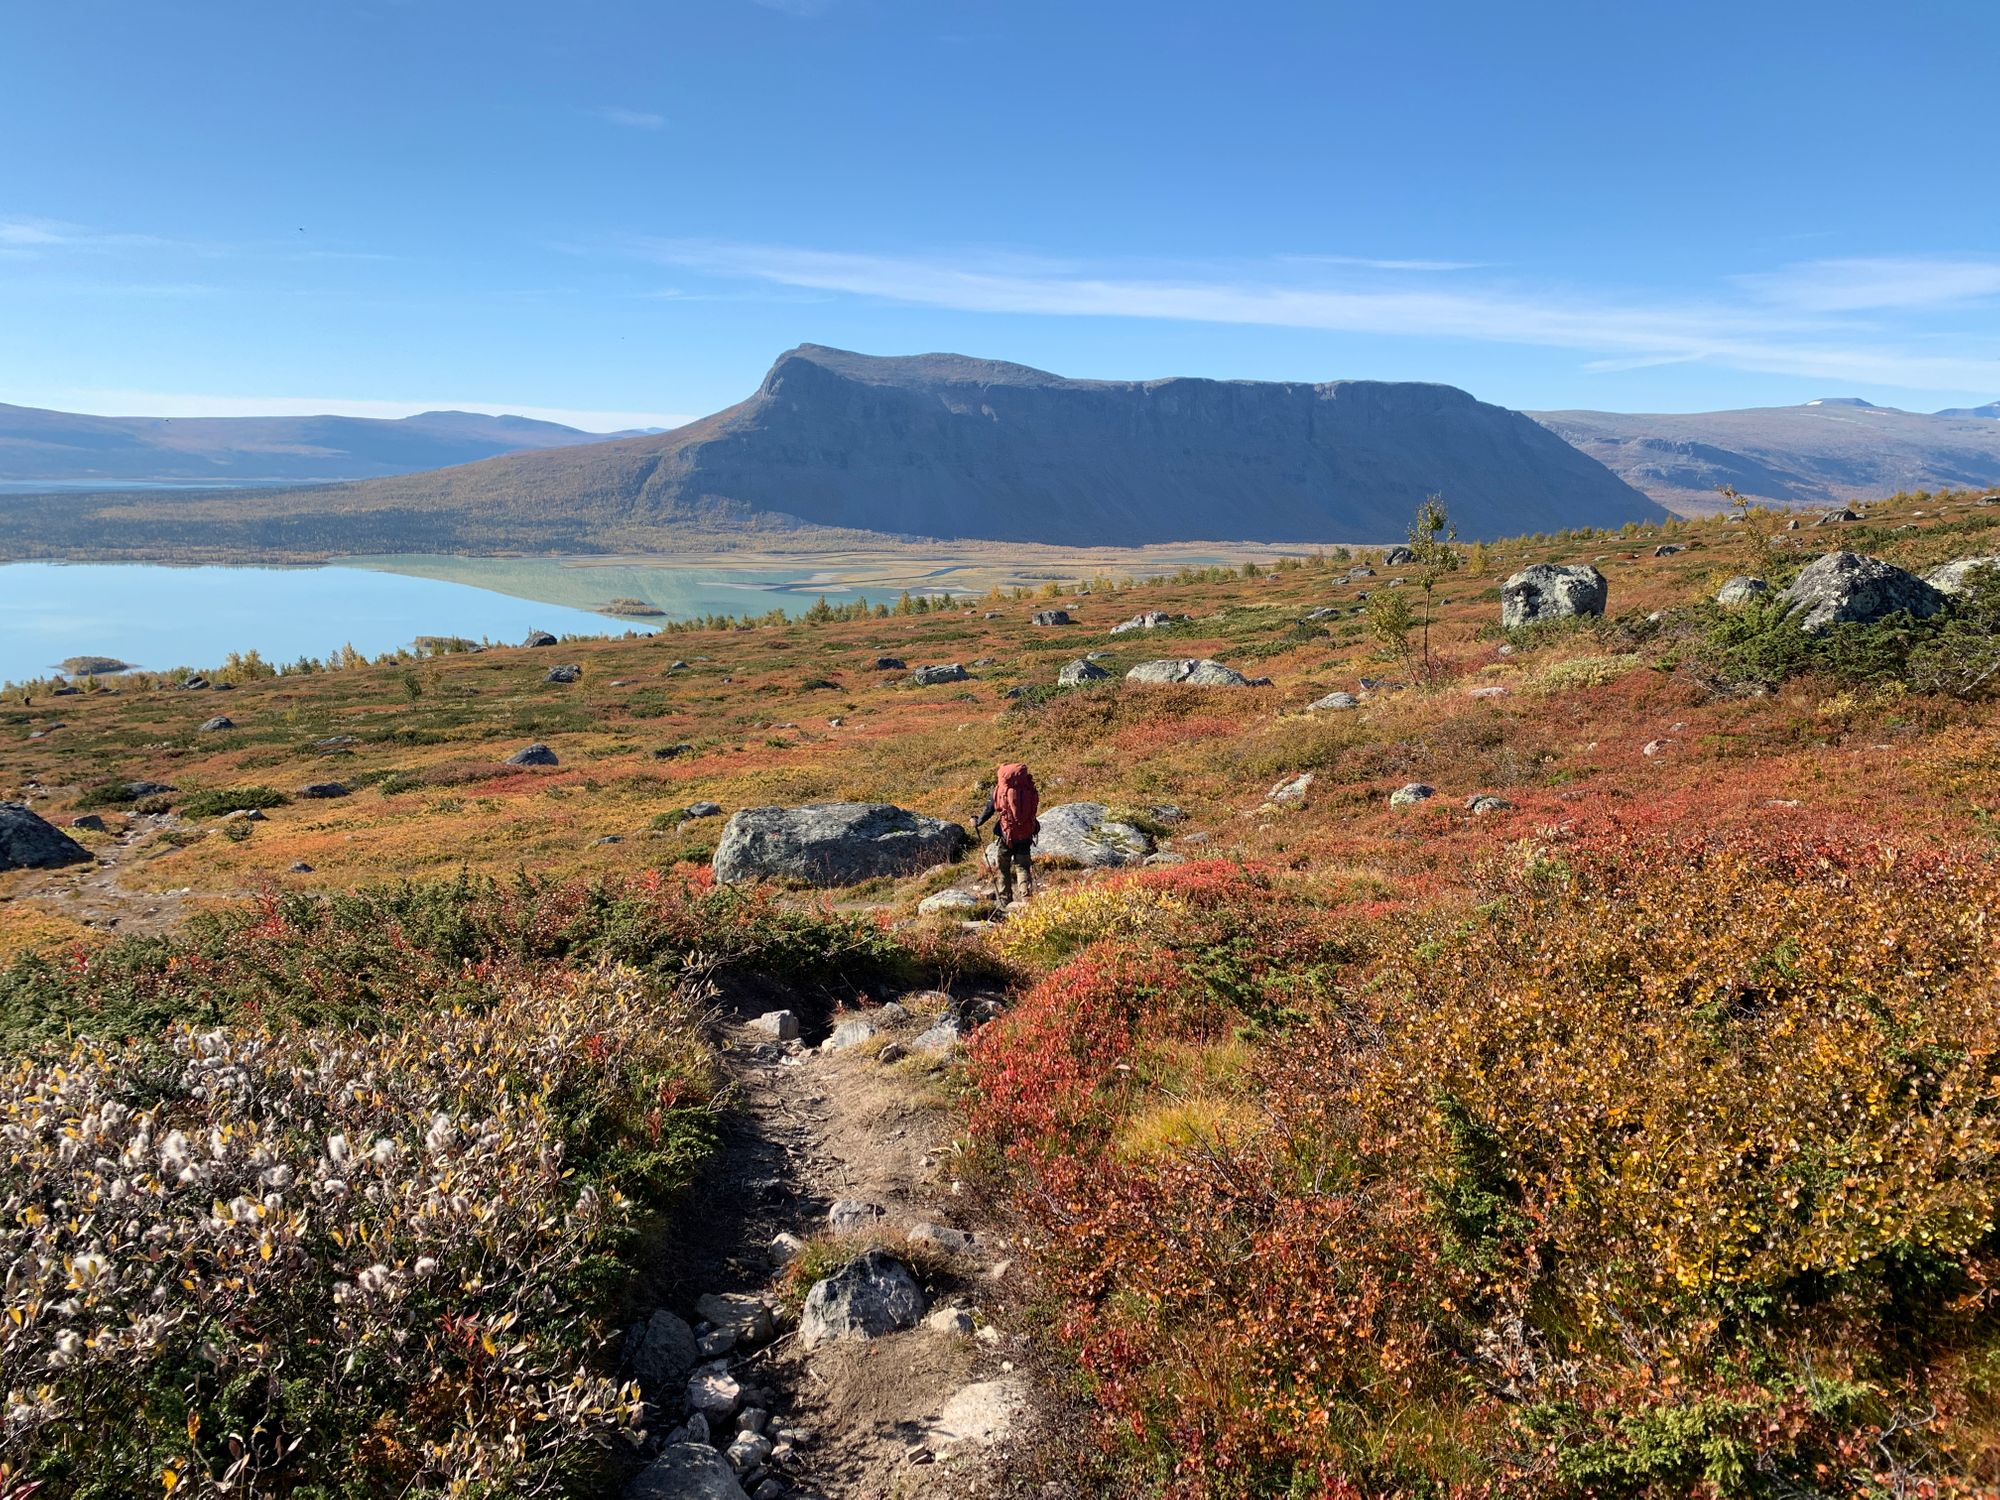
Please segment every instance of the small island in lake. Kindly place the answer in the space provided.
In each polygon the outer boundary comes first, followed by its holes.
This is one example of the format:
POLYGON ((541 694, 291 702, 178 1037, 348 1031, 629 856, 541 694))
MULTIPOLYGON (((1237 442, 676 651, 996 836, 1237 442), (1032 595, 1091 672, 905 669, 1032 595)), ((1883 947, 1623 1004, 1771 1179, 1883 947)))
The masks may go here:
POLYGON ((664 609, 645 600, 623 597, 613 599, 598 608, 597 612, 612 615, 634 617, 662 617, 667 613, 664 609))
POLYGON ((108 656, 83 655, 67 658, 60 665, 63 673, 71 677, 109 675, 137 670, 133 664, 108 656))

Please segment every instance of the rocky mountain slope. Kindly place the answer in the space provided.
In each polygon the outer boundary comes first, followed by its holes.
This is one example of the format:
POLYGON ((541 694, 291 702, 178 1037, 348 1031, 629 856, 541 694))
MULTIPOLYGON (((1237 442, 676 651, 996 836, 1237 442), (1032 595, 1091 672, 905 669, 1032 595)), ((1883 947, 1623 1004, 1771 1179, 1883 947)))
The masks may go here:
POLYGON ((119 485, 140 482, 246 483, 256 481, 312 482, 375 477, 478 460, 503 454, 601 441, 603 436, 532 418, 437 410, 395 420, 334 416, 219 418, 106 417, 0 404, 0 482, 119 485))
MULTIPOLYGON (((811 526, 898 535, 1076 544, 1131 544, 1187 540, 1367 540, 1399 537, 1424 496, 1441 491, 1467 538, 1658 518, 1652 502, 1534 422, 1443 385, 1343 381, 1317 385, 1178 379, 1141 382, 1075 381, 1019 366, 948 355, 876 358, 808 345, 782 355, 750 399, 678 430, 325 489, 124 504, 103 518, 125 535, 226 538, 245 548, 319 546, 334 550, 659 550, 731 529, 811 526)), ((88 524, 68 506, 70 532, 88 524)))
POLYGON ((1797 406, 1681 414, 1626 414, 1589 411, 1537 412, 1532 417, 1664 505, 1684 513, 1715 508, 1723 484, 1749 498, 1786 504, 1822 505, 1913 490, 1989 486, 2000 482, 2000 427, 1983 408, 1933 414, 1907 412, 1847 399, 1828 399, 1797 406))

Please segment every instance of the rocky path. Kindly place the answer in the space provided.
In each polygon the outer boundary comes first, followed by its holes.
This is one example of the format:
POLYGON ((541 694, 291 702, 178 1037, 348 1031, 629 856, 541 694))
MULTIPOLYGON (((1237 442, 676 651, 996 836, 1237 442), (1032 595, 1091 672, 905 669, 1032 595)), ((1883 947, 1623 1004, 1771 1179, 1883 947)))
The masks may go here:
POLYGON ((1029 1379, 1014 1366, 1022 1346, 992 1320, 1009 1285, 1011 1246, 973 1221, 954 1185, 953 1119, 945 1105, 945 1069, 960 1030, 999 1003, 1000 996, 950 997, 933 992, 841 1014, 797 1037, 790 1011, 727 1022, 722 1041, 735 1095, 721 1148, 695 1192, 689 1225, 656 1258, 651 1312, 627 1333, 627 1360, 655 1408, 659 1452, 626 1492, 631 1500, 909 1499, 993 1494, 1033 1416, 1029 1379))
MULTIPOLYGON (((34 872, 13 882, 6 898, 42 906, 87 926, 128 934, 154 935, 176 928, 194 908, 194 895, 188 888, 142 891, 124 884, 127 871, 179 854, 179 848, 163 836, 180 822, 170 814, 142 815, 111 819, 105 830, 66 829, 84 840, 96 862, 34 872)), ((199 899, 206 901, 217 899, 211 892, 199 899)))

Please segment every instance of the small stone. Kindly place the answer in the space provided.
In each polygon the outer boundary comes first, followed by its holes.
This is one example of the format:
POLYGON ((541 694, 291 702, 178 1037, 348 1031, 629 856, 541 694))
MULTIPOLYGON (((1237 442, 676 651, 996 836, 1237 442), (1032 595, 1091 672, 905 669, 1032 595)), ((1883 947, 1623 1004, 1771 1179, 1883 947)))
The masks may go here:
POLYGON ((839 1023, 821 1044, 821 1052, 836 1052, 858 1046, 874 1038, 878 1033, 878 1029, 872 1022, 856 1018, 839 1023))
POLYGON ((698 801, 688 805, 683 814, 686 819, 703 819, 719 816, 722 812, 721 804, 711 801, 698 801))
POLYGON ((739 1473, 758 1468, 768 1459, 772 1446, 769 1440, 759 1434, 751 1432, 739 1432, 725 1450, 725 1458, 739 1473))
POLYGON ((217 716, 204 721, 199 727, 199 732, 216 732, 232 730, 237 727, 232 720, 225 716, 217 716))
POLYGON ((719 1330, 729 1330, 741 1342, 754 1345, 768 1341, 775 1331, 769 1308, 759 1298, 744 1294, 708 1294, 699 1298, 695 1306, 696 1313, 719 1330))
POLYGON ((337 782, 323 782, 308 784, 299 788, 294 795, 303 800, 327 800, 341 798, 350 795, 350 789, 346 784, 337 782))
POLYGON ((1345 691, 1334 691, 1308 705, 1308 712, 1338 711, 1355 709, 1360 706, 1360 700, 1352 693, 1345 691))
POLYGON ((737 1411, 741 1400, 741 1385, 725 1371, 711 1368, 699 1371, 688 1380, 687 1387, 688 1404, 694 1412, 714 1422, 725 1422, 737 1411))
POLYGON ((781 1230, 772 1237, 767 1248, 767 1252, 772 1263, 778 1266, 788 1265, 804 1252, 806 1246, 805 1241, 798 1236, 781 1230))
POLYGON ((582 666, 575 664, 564 664, 549 669, 544 680, 549 683, 570 684, 579 681, 583 673, 582 666))
POLYGON ((983 903, 971 890, 935 890, 915 905, 919 916, 935 916, 940 912, 969 912, 983 903))
POLYGON ((911 1228, 906 1237, 910 1243, 962 1253, 972 1250, 975 1243, 974 1236, 966 1232, 934 1223, 924 1223, 911 1228))
POLYGON ((545 743, 535 742, 506 757, 505 764, 520 766, 554 766, 559 764, 558 757, 545 743))
POLYGON ((307 862, 299 861, 289 866, 287 872, 295 874, 308 874, 314 872, 314 867, 307 862))
POLYGON ((975 1330, 974 1320, 968 1312, 961 1308, 945 1307, 932 1311, 924 1321, 924 1326, 934 1331, 959 1336, 972 1336, 975 1330))
POLYGON ((1482 816, 1512 809, 1515 805, 1507 800, 1498 796, 1489 794, 1476 794, 1467 801, 1466 810, 1475 815, 1482 816))
POLYGON ((761 1408, 751 1407, 739 1413, 736 1423, 737 1431, 764 1435, 769 1418, 768 1413, 761 1408))
POLYGON ((1275 785, 1266 794, 1269 801, 1280 806, 1295 806, 1304 802, 1314 780, 1313 772, 1305 772, 1289 780, 1275 785))
POLYGON ((969 675, 961 663, 920 667, 914 671, 911 678, 913 684, 921 687, 968 680, 969 675))
POLYGON ((880 1220, 886 1216, 886 1210, 878 1205, 859 1200, 844 1200, 833 1202, 828 1214, 828 1224, 831 1231, 838 1235, 873 1232, 880 1220))
POLYGON ((1416 782, 1404 785, 1392 794, 1389 799, 1390 805, 1399 807, 1417 805, 1435 795, 1435 789, 1427 784, 1416 782))
POLYGON ((731 1352, 735 1349, 737 1342, 736 1334, 728 1329, 714 1329, 698 1338, 697 1344, 700 1356, 705 1360, 718 1358, 731 1352))
POLYGON ((796 1015, 790 1010, 778 1010, 762 1014, 749 1023, 750 1028, 782 1042, 794 1040, 799 1036, 799 1027, 796 1015))

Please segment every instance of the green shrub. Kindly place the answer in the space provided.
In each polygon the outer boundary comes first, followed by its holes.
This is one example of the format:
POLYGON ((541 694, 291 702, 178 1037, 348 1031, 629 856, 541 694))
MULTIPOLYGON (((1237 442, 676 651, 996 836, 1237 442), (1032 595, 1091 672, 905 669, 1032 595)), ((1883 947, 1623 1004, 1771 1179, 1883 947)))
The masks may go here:
POLYGON ((265 809, 287 805, 291 799, 285 794, 267 786, 253 785, 244 787, 202 790, 186 794, 175 805, 182 816, 197 819, 213 817, 237 810, 265 809))

